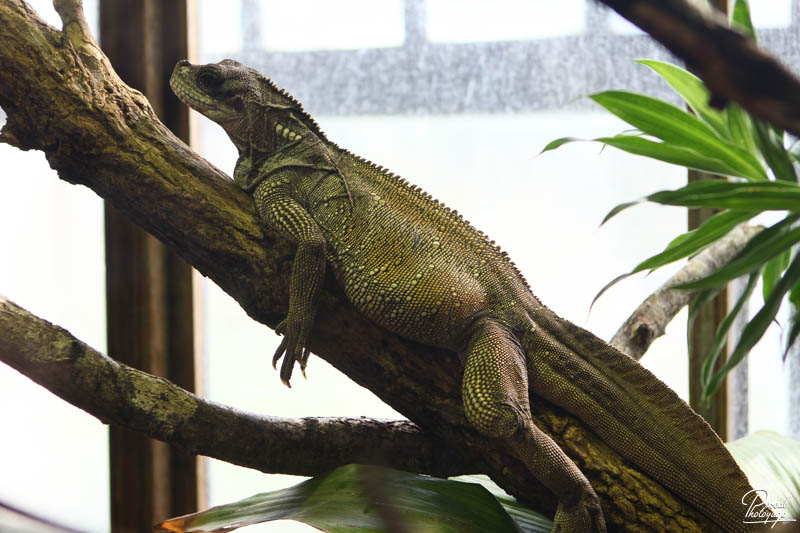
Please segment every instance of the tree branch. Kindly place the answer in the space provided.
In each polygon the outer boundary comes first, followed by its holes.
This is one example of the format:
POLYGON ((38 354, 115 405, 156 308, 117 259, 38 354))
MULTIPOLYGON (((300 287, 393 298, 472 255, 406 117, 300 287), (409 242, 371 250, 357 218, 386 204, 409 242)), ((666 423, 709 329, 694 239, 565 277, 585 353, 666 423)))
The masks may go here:
POLYGON ((261 416, 243 412, 205 400, 164 379, 142 372, 111 359, 78 340, 65 330, 40 319, 0 295, 0 359, 65 400, 108 424, 119 425, 180 447, 192 453, 204 455, 265 472, 313 476, 350 463, 377 463, 408 471, 421 472, 446 477, 470 472, 462 455, 443 448, 440 443, 408 421, 382 421, 365 418, 315 418, 295 419, 261 416))
POLYGON ((679 311, 690 302, 693 292, 673 289, 676 285, 698 280, 710 274, 731 260, 763 227, 742 224, 733 229, 728 235, 690 260, 687 265, 674 275, 638 307, 623 324, 611 339, 610 344, 637 360, 641 359, 654 340, 664 334, 666 326, 679 311))
MULTIPOLYGON (((146 230, 159 238, 238 301, 251 317, 273 328, 283 316, 288 302, 288 280, 294 251, 287 243, 259 225, 252 201, 218 170, 190 150, 159 122, 145 99, 120 81, 81 23, 69 25, 67 35, 45 24, 20 0, 0 0, 0 104, 9 117, 0 139, 23 149, 41 149, 62 179, 89 187, 146 230)), ((465 420, 461 398, 462 365, 455 353, 414 343, 383 330, 363 317, 348 303, 333 279, 327 278, 309 348, 424 429, 447 450, 467 456, 472 471, 488 473, 505 490, 545 513, 556 509, 553 495, 531 479, 524 465, 504 442, 483 437, 465 420)), ((590 479, 601 500, 609 527, 621 530, 704 531, 715 530, 706 519, 620 457, 575 418, 537 398, 530 397, 534 422, 550 434, 590 479)))
POLYGON ((712 93, 712 105, 722 108, 727 101, 734 101, 755 116, 796 135, 800 135, 800 81, 775 59, 757 48, 755 44, 736 31, 729 28, 724 18, 702 14, 686 0, 600 0, 646 32, 683 60, 692 71, 702 79, 712 93))

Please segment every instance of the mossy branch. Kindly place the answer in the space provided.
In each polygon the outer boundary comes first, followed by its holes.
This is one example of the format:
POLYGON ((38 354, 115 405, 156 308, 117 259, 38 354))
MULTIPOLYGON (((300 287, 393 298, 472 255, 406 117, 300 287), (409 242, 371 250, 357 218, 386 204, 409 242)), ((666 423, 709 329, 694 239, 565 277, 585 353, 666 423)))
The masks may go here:
POLYGON ((469 469, 462 456, 451 453, 409 421, 382 421, 365 418, 315 418, 293 419, 257 415, 236 410, 204 399, 183 389, 164 379, 135 369, 111 359, 78 340, 68 332, 39 318, 0 296, 0 359, 60 397, 106 423, 141 432, 191 452, 262 471, 311 476, 351 463, 377 463, 408 471, 423 472, 444 477, 468 473, 469 469))

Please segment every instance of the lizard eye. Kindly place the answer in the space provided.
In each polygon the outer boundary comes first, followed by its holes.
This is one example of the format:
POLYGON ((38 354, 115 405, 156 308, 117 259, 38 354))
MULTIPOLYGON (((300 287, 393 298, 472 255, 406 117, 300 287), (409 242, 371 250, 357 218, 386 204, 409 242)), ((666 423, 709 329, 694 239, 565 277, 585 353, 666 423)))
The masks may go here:
POLYGON ((221 84, 222 80, 220 76, 215 72, 210 70, 206 70, 200 72, 197 77, 197 82, 200 87, 209 90, 214 90, 221 84))

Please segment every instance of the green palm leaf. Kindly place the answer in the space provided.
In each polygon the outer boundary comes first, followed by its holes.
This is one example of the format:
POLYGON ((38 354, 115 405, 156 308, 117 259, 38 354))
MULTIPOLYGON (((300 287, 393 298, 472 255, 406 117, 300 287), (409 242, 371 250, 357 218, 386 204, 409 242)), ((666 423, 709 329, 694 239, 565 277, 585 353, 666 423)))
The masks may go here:
POLYGON ((640 263, 632 270, 631 274, 648 269, 653 270, 662 266, 696 253, 719 239, 728 233, 737 225, 753 217, 758 212, 752 211, 726 210, 711 217, 698 228, 683 234, 671 241, 664 251, 651 257, 640 263))
POLYGON ((717 174, 734 175, 740 175, 742 170, 727 160, 715 157, 691 147, 667 142, 661 142, 653 141, 644 137, 635 135, 618 135, 613 137, 601 137, 594 140, 627 152, 633 154, 652 158, 668 163, 717 174))
MULTIPOLYGON (((763 230, 750 240, 746 246, 729 262, 711 274, 699 280, 682 284, 675 288, 689 290, 706 289, 719 287, 727 282, 740 276, 760 269, 766 261, 790 249, 792 245, 800 241, 800 228, 792 228, 793 223, 800 218, 800 214, 795 214, 770 227, 763 230)), ((778 288, 778 282, 772 293, 778 288)))
POLYGON ((737 365, 747 354, 761 337, 774 319, 786 294, 800 281, 800 254, 793 259, 793 260, 781 279, 775 287, 764 305, 744 329, 735 349, 722 368, 713 375, 704 387, 703 398, 708 399, 714 394, 729 371, 737 365))
POLYGON ((605 91, 591 96, 592 99, 623 120, 645 133, 663 140, 668 143, 691 148, 710 157, 724 161, 729 166, 737 170, 734 175, 754 180, 766 180, 766 175, 762 166, 749 152, 718 137, 708 125, 696 117, 671 104, 655 98, 626 91, 605 91))
POLYGON ((785 181, 769 181, 748 183, 734 182, 723 180, 707 180, 691 183, 677 190, 661 191, 648 196, 647 199, 660 204, 690 207, 704 207, 752 210, 777 210, 800 211, 800 187, 796 183, 785 181))
POLYGON ((710 93, 701 80, 689 72, 673 64, 661 61, 644 59, 637 62, 649 67, 666 81, 684 100, 691 109, 722 138, 728 138, 730 134, 724 112, 709 106, 710 93))
POLYGON ((713 369, 716 365, 719 355, 726 343, 730 329, 736 318, 744 307, 744 305, 749 299, 757 283, 758 279, 757 273, 754 273, 749 276, 748 281, 744 289, 733 308, 718 326, 715 336, 715 340, 711 349, 705 358, 701 370, 701 382, 705 384, 710 381, 713 369))
POLYGON ((788 180, 797 182, 797 175, 789 152, 784 148, 783 141, 783 132, 779 131, 757 119, 753 119, 753 126, 758 147, 765 160, 772 170, 775 177, 780 180, 788 180))

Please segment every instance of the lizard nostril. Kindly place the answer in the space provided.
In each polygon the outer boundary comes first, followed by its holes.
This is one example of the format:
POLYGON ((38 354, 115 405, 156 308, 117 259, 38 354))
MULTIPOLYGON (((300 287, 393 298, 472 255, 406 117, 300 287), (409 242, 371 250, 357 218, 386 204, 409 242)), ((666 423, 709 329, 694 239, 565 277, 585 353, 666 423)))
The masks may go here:
POLYGON ((182 67, 191 65, 187 59, 182 59, 178 61, 177 66, 181 66, 182 67))

